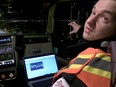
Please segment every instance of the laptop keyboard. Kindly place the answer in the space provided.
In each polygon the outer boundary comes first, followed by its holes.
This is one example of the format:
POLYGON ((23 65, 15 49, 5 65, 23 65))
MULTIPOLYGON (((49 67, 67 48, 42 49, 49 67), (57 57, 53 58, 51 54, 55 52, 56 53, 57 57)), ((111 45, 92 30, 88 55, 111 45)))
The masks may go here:
POLYGON ((33 87, 51 87, 52 83, 51 84, 52 80, 53 79, 48 79, 50 80, 40 81, 41 82, 32 83, 33 87))

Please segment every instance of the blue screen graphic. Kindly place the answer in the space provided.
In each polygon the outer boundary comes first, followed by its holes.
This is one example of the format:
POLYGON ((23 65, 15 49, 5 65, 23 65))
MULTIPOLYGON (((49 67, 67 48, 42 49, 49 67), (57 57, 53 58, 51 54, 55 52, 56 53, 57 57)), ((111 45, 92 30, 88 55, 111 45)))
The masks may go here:
POLYGON ((43 66, 43 62, 41 60, 40 62, 32 63, 30 65, 31 71, 41 69, 45 68, 43 66))

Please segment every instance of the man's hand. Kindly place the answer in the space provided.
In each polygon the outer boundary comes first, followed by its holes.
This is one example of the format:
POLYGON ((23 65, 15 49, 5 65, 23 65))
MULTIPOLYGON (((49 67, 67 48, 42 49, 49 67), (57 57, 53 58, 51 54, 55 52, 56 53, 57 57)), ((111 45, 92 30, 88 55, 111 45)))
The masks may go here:
POLYGON ((74 29, 68 33, 70 34, 77 33, 79 29, 81 26, 74 21, 72 22, 71 22, 67 25, 69 25, 74 29))

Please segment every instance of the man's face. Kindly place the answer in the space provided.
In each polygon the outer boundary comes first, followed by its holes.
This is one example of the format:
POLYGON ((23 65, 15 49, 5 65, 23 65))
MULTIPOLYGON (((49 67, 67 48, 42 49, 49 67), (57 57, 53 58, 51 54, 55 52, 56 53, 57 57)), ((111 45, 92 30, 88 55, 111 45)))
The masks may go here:
POLYGON ((86 20, 84 27, 83 38, 89 41, 100 39, 111 36, 116 34, 116 1, 110 0, 99 0, 94 6, 91 13, 90 17, 86 20))

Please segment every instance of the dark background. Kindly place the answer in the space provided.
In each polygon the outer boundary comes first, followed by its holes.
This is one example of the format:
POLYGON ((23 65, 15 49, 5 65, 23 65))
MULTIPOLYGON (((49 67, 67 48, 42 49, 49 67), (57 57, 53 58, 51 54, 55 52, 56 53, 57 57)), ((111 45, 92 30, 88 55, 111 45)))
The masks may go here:
MULTIPOLYGON (((49 11, 52 6, 56 4, 55 8, 54 17, 53 15, 54 21, 54 31, 51 33, 50 34, 52 38, 53 46, 58 48, 59 50, 59 55, 62 56, 66 47, 69 46, 77 44, 78 40, 78 36, 74 35, 70 36, 69 33, 72 29, 69 25, 68 27, 68 23, 72 21, 76 21, 78 24, 83 25, 85 21, 89 15, 92 7, 97 0, 68 0, 64 2, 61 2, 59 3, 60 0, 0 0, 0 28, 4 30, 8 31, 14 34, 14 35, 18 35, 35 34, 41 34, 46 33, 48 22, 49 11)), ((16 42, 18 43, 22 42, 19 40, 17 40, 21 42, 16 42)))
MULTIPOLYGON (((2 29, 12 33, 12 34, 16 35, 16 50, 19 54, 18 59, 19 57, 19 61, 23 56, 23 50, 24 52, 23 43, 23 36, 27 35, 27 34, 31 35, 36 34, 44 34, 46 33, 48 18, 49 14, 48 14, 51 7, 56 4, 55 8, 54 17, 53 15, 54 21, 54 31, 51 33, 50 33, 52 41, 53 47, 57 48, 58 51, 56 55, 60 57, 65 59, 70 56, 64 54, 67 52, 65 52, 67 47, 77 44, 78 40, 78 36, 74 34, 75 35, 70 36, 69 33, 72 29, 68 24, 69 23, 72 21, 76 21, 78 24, 83 25, 85 21, 88 17, 91 12, 92 7, 97 0, 74 0, 63 2, 57 3, 61 0, 0 0, 0 29, 2 29)), ((1 81, 0 84, 5 84, 6 86, 4 87, 16 87, 19 85, 22 87, 26 87, 24 75, 23 70, 22 71, 23 67, 19 65, 18 64, 17 73, 17 79, 12 81, 1 81), (18 84, 15 83, 19 82, 18 83, 18 84), (24 84, 23 86, 21 85, 24 84)))
MULTIPOLYGON (((14 33, 18 33, 15 31, 20 30, 24 33, 34 33, 36 32, 41 33, 45 33, 46 31, 49 8, 61 0, 0 0, 0 15, 1 13, 0 20, 0 28, 4 29, 5 28, 9 31, 14 33)), ((65 2, 57 4, 55 12, 55 17, 56 25, 55 25, 57 28, 57 24, 60 22, 61 22, 65 23, 63 25, 68 22, 70 22, 66 20, 76 20, 77 20, 77 10, 85 9, 84 10, 84 12, 88 11, 89 12, 92 6, 95 1, 96 0, 72 0, 69 2, 65 2), (71 11, 73 15, 72 14, 72 19, 71 18, 71 11)), ((80 19, 80 23, 83 24, 85 19, 80 19)), ((56 28, 54 29, 58 30, 56 28)), ((62 23, 61 26, 62 28, 62 23)))

